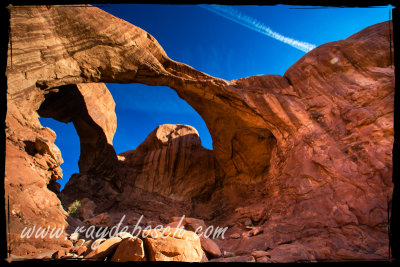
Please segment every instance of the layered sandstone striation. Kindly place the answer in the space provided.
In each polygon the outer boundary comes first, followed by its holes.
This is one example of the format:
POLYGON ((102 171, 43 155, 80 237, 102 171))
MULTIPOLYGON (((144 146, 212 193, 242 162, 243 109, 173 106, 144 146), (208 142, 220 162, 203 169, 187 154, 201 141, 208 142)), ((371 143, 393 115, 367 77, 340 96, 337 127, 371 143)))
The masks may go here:
POLYGON ((190 126, 165 124, 159 126, 134 150, 122 153, 118 156, 121 158, 123 175, 122 179, 126 181, 124 184, 139 188, 149 192, 154 192, 175 200, 186 200, 206 194, 215 185, 214 162, 214 157, 211 151, 201 146, 201 142, 197 130, 190 126))
POLYGON ((371 26, 343 40, 322 45, 307 53, 282 76, 261 75, 230 81, 215 78, 170 59, 155 39, 143 30, 89 5, 85 7, 10 7, 11 29, 7 74, 8 79, 6 133, 6 192, 10 197, 10 212, 24 205, 21 215, 12 217, 11 232, 17 234, 25 223, 45 224, 44 216, 61 224, 65 214, 56 195, 45 187, 54 178, 60 177, 57 167, 61 164, 53 149, 32 150, 36 141, 47 136, 47 148, 54 146, 54 133, 40 126, 37 113, 66 122, 73 122, 81 138, 80 173, 71 179, 68 201, 87 197, 93 200, 101 199, 105 205, 97 205, 95 214, 108 210, 121 212, 130 205, 138 215, 143 207, 153 207, 148 216, 156 216, 158 211, 176 207, 175 212, 188 212, 211 223, 230 225, 229 234, 241 234, 234 239, 215 240, 222 250, 232 251, 239 255, 249 255, 253 250, 270 252, 278 259, 284 250, 311 260, 336 259, 385 258, 388 254, 388 215, 392 194, 392 162, 394 81, 393 46, 390 42, 390 21, 371 26), (104 82, 139 83, 170 86, 202 116, 213 138, 213 152, 202 149, 194 130, 186 126, 184 133, 179 132, 178 125, 165 130, 160 126, 134 151, 122 153, 119 161, 112 147, 112 138, 115 131, 112 98, 106 99, 107 91, 103 85, 85 85, 104 82), (41 207, 42 213, 34 213, 41 208, 22 204, 25 199, 34 199, 36 195, 43 195, 50 203, 41 207), (200 161, 210 176, 190 166, 200 161), (58 109, 56 103, 66 97, 72 100, 58 109), (76 102, 74 92, 79 92, 80 104, 76 102), (171 133, 180 138, 164 139, 171 133))

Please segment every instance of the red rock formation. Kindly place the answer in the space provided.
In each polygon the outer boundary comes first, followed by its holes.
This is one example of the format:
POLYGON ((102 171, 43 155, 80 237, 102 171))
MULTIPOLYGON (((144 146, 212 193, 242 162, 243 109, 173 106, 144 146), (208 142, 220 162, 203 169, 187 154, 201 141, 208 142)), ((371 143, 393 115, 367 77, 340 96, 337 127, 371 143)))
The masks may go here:
MULTIPOLYGON (((54 179, 59 179, 62 174, 58 172, 59 166, 62 162, 59 157, 53 157, 53 152, 58 151, 54 144, 55 134, 47 128, 38 129, 30 131, 22 128, 17 129, 19 125, 15 128, 8 128, 6 144, 5 180, 4 178, 6 211, 8 220, 7 231, 9 233, 8 240, 8 248, 15 254, 24 256, 33 252, 40 252, 51 249, 56 249, 64 245, 69 245, 64 239, 64 234, 58 238, 51 239, 21 238, 20 235, 26 226, 29 228, 33 227, 50 226, 50 231, 56 227, 60 229, 66 226, 64 219, 67 213, 62 209, 61 204, 55 193, 47 189, 47 185, 54 179), (48 145, 52 150, 45 150, 37 151, 35 147, 35 139, 40 136, 39 143, 48 145), (44 139, 45 136, 50 139, 44 139)), ((8 126, 18 125, 14 121, 8 120, 8 126)), ((56 155, 60 155, 59 150, 56 155)))
POLYGON ((153 221, 155 225, 166 224, 169 217, 190 213, 191 199, 207 199, 215 187, 214 158, 211 151, 202 147, 198 133, 193 127, 185 125, 174 125, 166 124, 158 127, 134 150, 122 153, 118 156, 119 164, 120 184, 122 184, 122 191, 109 182, 92 175, 75 174, 69 180, 60 196, 64 207, 68 207, 74 200, 81 200, 87 195, 97 203, 95 213, 99 214, 105 211, 111 214, 117 224, 124 214, 130 219, 139 219, 140 215, 144 215, 144 225, 148 221, 153 221), (169 209, 172 205, 175 209, 169 209))
MULTIPOLYGON (((104 84, 84 84, 65 86, 44 93, 44 101, 38 108, 38 113, 23 113, 27 106, 31 106, 30 98, 26 99, 15 90, 20 89, 16 84, 8 83, 8 109, 6 123, 7 136, 5 185, 6 191, 6 198, 10 205, 9 211, 11 220, 10 226, 15 244, 11 249, 18 254, 24 254, 25 251, 18 252, 19 244, 33 242, 37 248, 47 249, 64 243, 63 234, 59 239, 47 240, 43 242, 39 239, 21 239, 17 237, 24 227, 56 226, 60 229, 67 226, 65 219, 67 214, 63 209, 57 196, 60 197, 59 186, 55 181, 62 178, 62 172, 59 166, 63 163, 60 151, 54 144, 56 136, 52 130, 41 127, 37 116, 50 117, 63 122, 73 122, 80 138, 81 144, 81 157, 79 162, 80 172, 85 173, 98 174, 100 178, 109 180, 118 173, 116 169, 117 163, 117 157, 112 145, 112 138, 116 129, 116 117, 114 111, 115 104, 112 99, 111 95, 104 84)), ((33 247, 30 251, 37 252, 33 247)), ((9 77, 14 77, 10 72, 9 77)))
POLYGON ((145 261, 146 257, 144 253, 144 249, 143 242, 140 238, 134 237, 131 237, 124 239, 118 247, 111 259, 112 262, 119 262, 140 261, 145 261))
MULTIPOLYGON (((42 77, 46 76, 46 64, 53 59, 46 49, 54 46, 53 39, 46 34, 48 21, 39 15, 40 9, 32 8, 17 7, 9 9, 12 14, 10 21, 14 31, 10 36, 13 42, 9 49, 9 55, 7 65, 7 86, 6 143, 5 184, 5 198, 10 207, 6 209, 10 219, 9 230, 11 234, 10 250, 13 254, 24 255, 58 247, 65 244, 64 237, 43 240, 33 238, 20 240, 19 236, 24 227, 39 227, 56 226, 60 228, 67 226, 65 219, 67 215, 55 193, 59 195, 59 188, 55 181, 62 178, 62 173, 59 167, 63 162, 59 149, 53 144, 56 136, 53 131, 40 125, 38 118, 38 112, 45 117, 52 117, 64 122, 73 121, 80 136, 82 149, 82 156, 79 164, 82 172, 94 173, 97 169, 104 179, 108 178, 103 171, 117 164, 117 158, 112 145, 112 138, 115 132, 116 124, 116 118, 113 112, 115 105, 110 94, 103 84, 92 84, 70 85, 45 91, 38 90, 35 86, 36 81, 42 77), (37 24, 24 21, 24 16, 30 16, 34 19, 38 14, 37 24), (40 33, 31 30, 36 26, 44 31, 40 33), (43 53, 36 54, 37 48, 43 49, 43 53), (50 37, 43 44, 43 36, 50 37), (22 16, 14 16, 13 10, 22 16), (100 109, 102 113, 100 117, 96 114, 100 109), (106 166, 102 166, 101 155, 104 162, 106 166), (33 13, 25 13, 30 9, 33 13)), ((56 76, 61 74, 60 64, 57 68, 56 76)))
POLYGON ((135 150, 124 152, 119 155, 122 165, 124 185, 143 189, 149 192, 154 192, 172 199, 179 200, 185 200, 194 197, 206 194, 215 183, 214 166, 214 160, 212 151, 208 150, 201 146, 201 142, 197 130, 190 126, 165 124, 157 127, 135 150))
POLYGON ((68 123, 72 122, 74 125, 80 140, 81 150, 80 158, 78 163, 80 173, 87 173, 101 177, 102 179, 111 180, 118 175, 117 164, 117 157, 114 149, 112 145, 112 140, 116 130, 117 124, 115 111, 115 103, 110 92, 104 84, 87 83, 87 84, 68 85, 54 88, 45 94, 45 99, 38 109, 38 114, 42 117, 50 117, 62 122, 68 123))
POLYGON ((173 228, 165 228, 163 229, 145 230, 140 234, 144 237, 144 242, 147 253, 148 261, 176 261, 195 262, 199 262, 202 260, 204 253, 201 247, 200 239, 195 233, 181 229, 180 230, 173 228))
MULTIPOLYGON (((40 156, 27 156, 28 152, 22 149, 24 140, 36 141, 40 127, 36 113, 45 98, 46 90, 88 82, 134 82, 171 87, 203 117, 213 139, 216 184, 209 203, 193 199, 192 214, 212 222, 232 225, 231 231, 246 231, 240 220, 249 217, 254 225, 263 228, 262 234, 231 240, 215 240, 223 250, 246 254, 254 250, 277 249, 275 255, 279 255, 279 245, 296 241, 302 252, 312 251, 311 259, 383 258, 387 256, 387 213, 392 194, 392 164, 394 73, 389 42, 390 21, 374 25, 344 40, 325 44, 312 50, 286 71, 285 76, 263 75, 250 77, 228 82, 199 72, 188 66, 169 59, 155 39, 143 30, 93 7, 10 7, 12 50, 10 46, 7 72, 8 86, 7 139, 6 192, 13 192, 15 206, 21 193, 13 187, 19 176, 11 165, 21 161, 11 156, 20 153, 21 157, 36 161, 40 156), (238 207, 247 212, 233 212, 238 207)), ((123 183, 117 176, 94 176, 90 171, 98 173, 107 168, 98 167, 79 176, 92 184, 104 185, 108 183, 118 185, 108 202, 115 207, 121 201, 118 191, 123 183)), ((43 186, 48 182, 49 170, 43 170, 43 175, 37 174, 39 168, 34 168, 34 176, 43 186)), ((140 189, 129 187, 121 195, 138 199, 140 189)), ((76 196, 87 190, 74 179, 77 190, 76 196)), ((172 192, 158 188, 150 191, 172 196, 172 192)), ((37 189, 49 194, 46 186, 37 189)), ((93 150, 94 159, 100 154, 93 150)), ((102 192, 94 192, 99 198, 102 192)), ((13 221, 19 227, 21 222, 13 221)))

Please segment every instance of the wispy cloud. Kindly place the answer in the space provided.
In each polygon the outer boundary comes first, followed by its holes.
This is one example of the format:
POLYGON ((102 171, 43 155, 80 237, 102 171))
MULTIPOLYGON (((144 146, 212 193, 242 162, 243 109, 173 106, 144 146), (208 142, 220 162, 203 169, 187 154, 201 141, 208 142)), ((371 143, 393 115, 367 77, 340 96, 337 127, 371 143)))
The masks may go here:
POLYGON ((296 40, 282 35, 274 31, 264 24, 253 18, 242 13, 236 9, 230 6, 214 5, 199 5, 199 7, 203 8, 221 16, 239 24, 253 30, 270 37, 289 45, 306 53, 310 51, 316 47, 315 45, 309 43, 296 40))

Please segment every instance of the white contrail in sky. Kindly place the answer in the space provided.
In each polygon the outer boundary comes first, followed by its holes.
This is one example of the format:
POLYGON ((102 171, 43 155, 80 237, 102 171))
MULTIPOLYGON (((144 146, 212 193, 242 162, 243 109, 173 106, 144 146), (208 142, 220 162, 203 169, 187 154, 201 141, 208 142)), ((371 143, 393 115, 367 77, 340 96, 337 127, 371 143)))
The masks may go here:
POLYGON ((270 29, 269 27, 255 19, 242 13, 234 8, 230 6, 226 6, 211 4, 213 5, 198 5, 205 9, 215 13, 221 16, 237 23, 244 26, 280 41, 300 50, 307 53, 316 47, 315 45, 309 43, 296 40, 282 35, 270 29))

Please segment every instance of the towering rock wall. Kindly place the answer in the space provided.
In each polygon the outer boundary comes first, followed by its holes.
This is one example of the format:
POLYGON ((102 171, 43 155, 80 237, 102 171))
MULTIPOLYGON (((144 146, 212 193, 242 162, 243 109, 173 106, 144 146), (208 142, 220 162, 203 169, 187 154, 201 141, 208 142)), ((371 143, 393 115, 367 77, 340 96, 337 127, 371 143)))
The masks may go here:
MULTIPOLYGON (((8 87, 7 136, 7 160, 11 158, 13 149, 22 146, 24 140, 35 139, 40 129, 37 112, 45 101, 45 95, 58 88, 73 90, 75 84, 97 82, 139 83, 170 86, 199 113, 205 121, 213 140, 215 186, 209 202, 193 205, 193 213, 211 221, 230 223, 232 232, 241 230, 240 220, 253 216, 253 224, 260 226, 265 233, 251 238, 243 238, 220 245, 232 250, 273 249, 280 245, 297 241, 318 258, 347 258, 385 257, 387 253, 387 212, 392 193, 391 175, 392 171, 394 71, 390 39, 390 21, 374 25, 344 40, 325 44, 312 50, 286 71, 285 76, 267 75, 255 76, 232 81, 227 81, 209 76, 181 63, 171 60, 153 37, 139 28, 93 7, 11 7, 11 39, 7 71, 8 87), (12 141, 16 131, 21 137, 12 141)), ((80 167, 89 175, 110 169, 107 164, 91 168, 94 160, 80 161, 80 167)), ((6 193, 19 177, 10 171, 13 167, 6 161, 6 193)), ((125 181, 119 176, 99 175, 92 179, 113 181, 120 189, 125 181)), ((88 144, 81 152, 99 159, 102 155, 93 147, 106 148, 88 144)), ((102 143, 111 145, 106 125, 99 125, 104 134, 102 143)), ((12 193, 18 206, 19 191, 12 193)), ((38 178, 44 186, 50 179, 38 178)), ((49 193, 43 185, 40 190, 49 193)), ((52 209, 62 212, 62 207, 52 209)), ((164 193, 160 188, 153 191, 164 193)), ((108 154, 114 156, 112 148, 108 154)), ((29 153, 21 149, 24 156, 29 153)))
POLYGON ((24 227, 56 227, 62 229, 67 227, 66 219, 67 215, 58 199, 59 191, 56 180, 63 178, 60 166, 63 162, 60 151, 54 144, 56 135, 51 129, 41 127, 38 117, 50 117, 65 123, 73 122, 80 137, 82 150, 79 166, 81 172, 100 173, 103 179, 113 179, 111 174, 117 163, 117 157, 112 145, 112 139, 116 129, 116 117, 114 111, 115 104, 111 95, 103 84, 74 84, 40 91, 36 86, 37 80, 46 77, 60 77, 67 67, 56 51, 63 51, 51 30, 49 19, 41 8, 23 7, 10 7, 11 16, 10 23, 11 28, 8 54, 7 73, 6 155, 5 170, 5 199, 7 204, 6 211, 9 218, 10 247, 11 253, 21 255, 57 248, 61 245, 68 245, 62 234, 59 238, 20 238, 24 227))
MULTIPOLYGON (((388 256, 388 215, 392 192, 393 106, 394 92, 394 68, 392 63, 389 39, 389 22, 384 22, 370 27, 344 40, 325 44, 308 53, 289 69, 283 77, 266 75, 240 79, 232 82, 235 91, 267 121, 265 125, 277 138, 278 150, 265 181, 262 206, 269 219, 263 224, 265 234, 260 236, 257 240, 242 240, 229 249, 238 249, 249 246, 263 248, 268 247, 272 248, 279 244, 300 240, 316 251, 323 251, 316 255, 320 258, 359 258, 388 256)), ((245 208, 246 211, 259 210, 260 202, 245 208)), ((239 212, 236 219, 244 215, 239 212)))
POLYGON ((214 163, 214 159, 212 151, 208 150, 201 146, 201 142, 197 130, 190 126, 184 125, 175 125, 165 124, 157 127, 135 150, 124 152, 119 155, 123 163, 121 168, 124 172, 124 184, 143 189, 149 192, 154 192, 175 200, 185 200, 207 194, 215 184, 214 163))
MULTIPOLYGON (((30 229, 50 226, 51 230, 55 227, 59 229, 66 229, 67 214, 64 210, 60 201, 60 189, 57 180, 62 178, 62 171, 60 166, 63 162, 60 150, 54 144, 57 135, 50 129, 42 127, 39 122, 37 113, 21 113, 25 108, 31 106, 30 99, 24 99, 24 95, 19 95, 11 92, 17 87, 9 83, 7 98, 6 137, 5 199, 7 204, 6 211, 10 219, 9 228, 11 241, 10 248, 13 254, 24 255, 31 252, 38 252, 50 249, 56 249, 61 245, 68 245, 62 234, 59 238, 33 238, 20 238, 24 228, 30 229), (24 120, 17 117, 21 116, 24 120)), ((49 117, 65 123, 73 122, 80 138, 81 144, 81 156, 79 162, 80 172, 95 174, 105 180, 110 180, 118 174, 117 163, 117 156, 112 146, 112 138, 116 129, 116 117, 114 111, 115 104, 110 94, 104 84, 77 84, 54 89, 44 93, 44 100, 37 111, 42 117, 49 117)))

